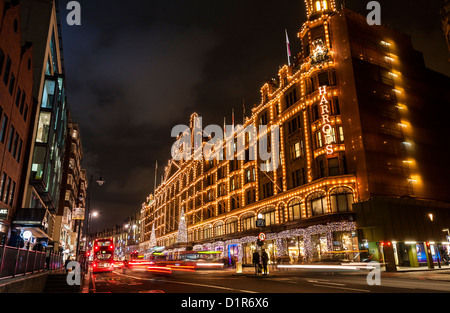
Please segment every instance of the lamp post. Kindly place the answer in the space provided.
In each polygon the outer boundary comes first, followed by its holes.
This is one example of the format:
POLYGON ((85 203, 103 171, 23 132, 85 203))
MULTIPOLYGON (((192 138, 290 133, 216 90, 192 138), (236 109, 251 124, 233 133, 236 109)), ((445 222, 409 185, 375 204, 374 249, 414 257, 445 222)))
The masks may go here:
MULTIPOLYGON (((89 188, 88 192, 87 201, 87 215, 88 219, 86 229, 86 237, 88 238, 87 242, 91 241, 90 240, 89 232, 90 220, 90 205, 92 193, 93 184, 92 186, 93 180, 93 176, 91 173, 89 183, 88 189, 89 188)), ((97 181, 96 181, 99 186, 102 186, 105 182, 101 176, 100 177, 97 181)))

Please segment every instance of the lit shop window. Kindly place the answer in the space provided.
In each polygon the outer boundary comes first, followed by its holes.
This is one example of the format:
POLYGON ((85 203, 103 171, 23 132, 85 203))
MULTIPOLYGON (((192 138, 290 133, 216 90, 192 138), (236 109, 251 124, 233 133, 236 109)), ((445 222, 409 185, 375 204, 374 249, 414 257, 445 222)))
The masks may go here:
POLYGON ((39 117, 38 128, 36 138, 36 142, 45 143, 47 143, 50 128, 51 116, 51 112, 41 112, 39 117))

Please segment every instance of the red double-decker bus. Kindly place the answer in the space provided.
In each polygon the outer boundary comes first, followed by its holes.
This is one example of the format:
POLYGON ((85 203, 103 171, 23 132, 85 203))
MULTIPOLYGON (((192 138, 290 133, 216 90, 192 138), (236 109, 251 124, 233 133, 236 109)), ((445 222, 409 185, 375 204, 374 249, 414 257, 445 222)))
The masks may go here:
POLYGON ((114 267, 114 246, 112 238, 108 239, 95 239, 94 243, 93 252, 93 257, 92 268, 94 273, 99 272, 105 272, 112 271, 114 267))

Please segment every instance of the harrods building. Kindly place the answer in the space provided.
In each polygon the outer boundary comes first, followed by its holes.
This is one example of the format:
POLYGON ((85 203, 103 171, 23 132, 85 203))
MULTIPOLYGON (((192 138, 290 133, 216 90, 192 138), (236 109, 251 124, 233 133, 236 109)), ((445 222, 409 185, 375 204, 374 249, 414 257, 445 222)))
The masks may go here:
MULTIPOLYGON (((366 17, 343 7, 337 8, 334 0, 315 1, 306 0, 307 18, 297 34, 303 48, 290 64, 281 67, 277 77, 266 82, 261 89, 261 102, 253 107, 251 116, 245 118, 244 127, 279 126, 279 150, 268 144, 270 153, 279 155, 280 163, 274 171, 263 171, 264 161, 236 157, 231 160, 169 160, 161 183, 147 199, 141 210, 142 235, 140 249, 146 253, 158 245, 170 254, 186 249, 223 251, 224 257, 236 257, 245 264, 251 263, 251 255, 255 248, 258 234, 263 231, 267 236, 264 243, 272 262, 309 262, 342 257, 359 261, 370 256, 377 261, 394 261, 397 266, 423 266, 431 256, 435 261, 440 251, 449 247, 445 230, 450 228, 450 200, 449 187, 450 168, 446 161, 449 147, 443 127, 446 123, 445 108, 450 105, 450 78, 426 68, 422 54, 414 49, 410 37, 386 26, 368 25, 366 17), (256 227, 256 219, 261 214, 266 227, 256 227), (427 242, 431 244, 431 255, 424 252, 427 242)), ((226 151, 227 142, 238 140, 236 134, 227 138, 227 133, 222 144, 226 151)), ((250 149, 248 135, 245 139, 245 157, 250 149)), ((192 131, 197 114, 193 114, 190 121, 192 131)))

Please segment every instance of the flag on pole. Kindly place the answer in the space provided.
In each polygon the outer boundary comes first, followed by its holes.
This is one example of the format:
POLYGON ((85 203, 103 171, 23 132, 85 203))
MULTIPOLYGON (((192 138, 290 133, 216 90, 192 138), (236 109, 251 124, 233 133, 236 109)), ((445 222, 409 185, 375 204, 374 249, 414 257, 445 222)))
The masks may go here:
POLYGON ((234 106, 232 109, 232 124, 234 128, 234 106))
POLYGON ((286 36, 286 40, 287 52, 288 63, 289 67, 291 65, 290 60, 291 55, 290 46, 287 30, 285 29, 286 36))
POLYGON ((243 99, 243 126, 245 123, 245 99, 243 99))
POLYGON ((157 160, 156 159, 155 170, 154 187, 154 193, 156 189, 157 179, 157 171, 158 167, 157 160))

